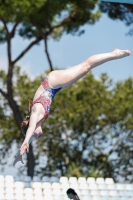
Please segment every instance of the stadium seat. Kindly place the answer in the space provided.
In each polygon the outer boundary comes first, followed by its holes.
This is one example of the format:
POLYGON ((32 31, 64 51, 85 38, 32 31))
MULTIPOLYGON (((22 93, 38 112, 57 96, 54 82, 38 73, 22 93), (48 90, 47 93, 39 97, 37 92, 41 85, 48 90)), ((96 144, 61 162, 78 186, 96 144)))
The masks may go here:
POLYGON ((60 183, 54 182, 56 183, 52 183, 51 185, 52 189, 60 189, 61 187, 60 183))
POLYGON ((7 182, 11 182, 9 183, 14 182, 14 177, 10 175, 6 175, 5 178, 6 183, 7 182))
POLYGON ((52 197, 52 189, 50 189, 46 188, 48 189, 43 189, 43 194, 46 195, 51 195, 52 197))
POLYGON ((43 178, 42 176, 42 182, 50 182, 50 178, 48 176, 44 176, 43 178))
POLYGON ((128 197, 132 197, 133 199, 133 190, 129 190, 128 192, 127 190, 127 195, 128 197))
POLYGON ((45 189, 51 189, 52 187, 51 183, 49 182, 43 182, 42 184, 42 188, 45 189))
POLYGON ((5 200, 14 200, 15 198, 14 194, 5 194, 5 200))
POLYGON ((83 183, 79 184, 79 189, 88 189, 88 184, 86 183, 83 183))
POLYGON ((75 190, 79 189, 79 184, 74 182, 75 183, 70 183, 70 188, 74 189, 75 190))
POLYGON ((83 196, 87 196, 88 195, 89 197, 90 193, 88 189, 84 189, 82 190, 81 191, 81 195, 83 196))
MULTIPOLYGON (((89 196, 84 196, 83 195, 82 200, 91 200, 93 199, 89 196)), ((97 200, 99 200, 98 198, 97 200)))
POLYGON ((60 176, 59 182, 62 183, 68 183, 68 178, 64 176, 62 176, 61 178, 60 176))
POLYGON ((61 182, 60 187, 62 190, 63 188, 67 190, 67 189, 71 188, 70 187, 69 183, 62 183, 61 182))
POLYGON ((91 200, 101 200, 100 196, 93 196, 92 195, 91 200))
POLYGON ((4 200, 5 199, 5 195, 4 194, 0 194, 0 200, 4 200))
POLYGON ((14 194, 14 188, 8 188, 10 187, 6 188, 5 189, 5 193, 8 194, 14 194))
POLYGON ((30 195, 31 194, 32 196, 33 192, 32 188, 24 188, 24 194, 27 195, 27 194, 30 195))
POLYGON ((100 196, 109 196, 109 194, 107 190, 100 190, 99 192, 100 196))
POLYGON ((89 184, 88 186, 89 190, 97 190, 98 189, 97 184, 96 184, 92 183, 94 184, 89 184))
POLYGON ((41 189, 42 189, 42 183, 40 182, 32 182, 31 185, 33 189, 35 188, 38 189, 36 188, 41 189))
POLYGON ((95 184, 95 178, 91 177, 88 177, 87 179, 87 183, 90 184, 95 184))
POLYGON ((31 182, 32 181, 30 176, 25 176, 24 178, 24 182, 31 182))
POLYGON ((69 183, 78 183, 77 178, 75 177, 70 177, 69 179, 69 183))
POLYGON ((110 190, 109 192, 109 196, 118 196, 118 192, 114 190, 110 190))
POLYGON ((48 194, 47 195, 43 195, 43 200, 53 200, 54 199, 52 195, 48 194))
POLYGON ((105 178, 105 184, 114 184, 114 180, 111 178, 105 178))
POLYGON ((57 189, 53 189, 52 192, 53 195, 62 195, 62 191, 61 190, 56 188, 57 189))
POLYGON ((63 196, 61 195, 54 195, 53 198, 53 200, 62 200, 63 198, 63 196))
POLYGON ((32 181, 35 182, 40 182, 41 181, 40 177, 36 176, 34 176, 32 181))
POLYGON ((2 175, 0 175, 0 182, 4 182, 5 180, 4 176, 2 175))
POLYGON ((104 184, 104 178, 97 178, 96 181, 97 184, 104 184))
POLYGON ((25 198, 23 194, 15 194, 15 200, 24 200, 24 198, 25 198))
POLYGON ((99 194, 100 194, 98 190, 91 190, 90 193, 91 196, 99 196, 99 194))
POLYGON ((50 177, 50 182, 59 182, 59 178, 57 177, 52 176, 54 177, 50 177))
POLYGON ((24 188, 24 182, 17 181, 14 183, 14 187, 17 188, 24 188))
POLYGON ((106 190, 107 188, 106 184, 98 184, 98 186, 97 186, 99 190, 106 190))
POLYGON ((133 192, 133 184, 125 184, 126 191, 127 190, 132 190, 133 192))
POLYGON ((101 196, 101 200, 110 200, 110 197, 108 196, 101 196))
POLYGON ((87 181, 85 177, 79 177, 78 179, 78 183, 81 184, 87 183, 87 181))
POLYGON ((24 182, 24 187, 27 188, 31 188, 31 182, 24 182))
POLYGON ((42 194, 42 189, 40 188, 36 188, 33 190, 33 194, 36 195, 42 195, 43 193, 42 194))
POLYGON ((14 189, 14 193, 17 194, 24 194, 24 188, 18 188, 18 187, 14 189))
POLYGON ((124 190, 119 190, 118 192, 118 196, 124 197, 127 196, 126 191, 124 190))
POLYGON ((14 184, 16 183, 7 181, 5 183, 5 188, 14 188, 14 184))
POLYGON ((125 185, 123 184, 116 184, 116 189, 119 190, 125 190, 125 185))
POLYGON ((106 185, 107 189, 110 190, 116 190, 116 188, 115 184, 109 184, 111 185, 106 185))

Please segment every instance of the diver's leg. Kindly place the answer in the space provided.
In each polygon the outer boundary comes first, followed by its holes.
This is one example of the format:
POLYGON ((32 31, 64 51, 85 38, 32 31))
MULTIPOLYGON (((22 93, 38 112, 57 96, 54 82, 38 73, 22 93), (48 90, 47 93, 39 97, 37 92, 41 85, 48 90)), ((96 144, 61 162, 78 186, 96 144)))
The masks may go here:
POLYGON ((107 53, 100 54, 94 55, 90 57, 86 60, 80 64, 73 67, 67 68, 69 69, 61 70, 57 70, 53 71, 49 74, 48 83, 49 81, 49 86, 53 88, 57 88, 61 87, 63 88, 67 87, 72 84, 76 82, 77 80, 81 78, 88 73, 91 69, 100 65, 104 63, 115 59, 119 59, 130 55, 132 53, 128 50, 123 50, 115 49, 114 51, 107 53))

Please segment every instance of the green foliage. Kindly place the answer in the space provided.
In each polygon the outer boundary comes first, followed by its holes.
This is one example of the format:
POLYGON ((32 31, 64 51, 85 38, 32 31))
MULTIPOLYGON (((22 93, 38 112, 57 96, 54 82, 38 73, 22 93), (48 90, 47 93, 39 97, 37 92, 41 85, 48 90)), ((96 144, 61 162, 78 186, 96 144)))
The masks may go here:
MULTIPOLYGON (((133 23, 133 9, 132 5, 119 3, 107 3, 103 2, 99 4, 99 9, 100 7, 101 12, 106 13, 107 13, 108 17, 114 20, 118 20, 118 19, 122 21, 128 26, 132 25, 133 23)), ((133 29, 131 28, 128 33, 129 35, 133 35, 133 29)))

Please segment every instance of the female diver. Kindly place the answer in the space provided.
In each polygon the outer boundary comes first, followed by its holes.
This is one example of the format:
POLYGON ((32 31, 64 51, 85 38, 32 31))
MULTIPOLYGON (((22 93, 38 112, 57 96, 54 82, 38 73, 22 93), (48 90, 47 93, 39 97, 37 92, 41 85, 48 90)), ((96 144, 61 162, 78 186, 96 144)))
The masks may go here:
POLYGON ((41 126, 44 120, 45 121, 46 120, 50 113, 50 106, 55 95, 58 91, 71 85, 84 76, 92 69, 106 62, 113 60, 122 58, 130 55, 132 53, 128 50, 124 50, 114 49, 114 51, 107 53, 100 54, 94 55, 90 57, 82 63, 67 69, 63 70, 57 70, 50 72, 46 78, 42 83, 37 90, 33 99, 33 102, 31 110, 30 117, 22 122, 22 129, 26 127, 26 136, 24 141, 20 149, 20 156, 22 156, 23 155, 25 151, 29 152, 29 143, 30 139, 34 134, 40 136, 38 135, 42 134, 42 130, 41 126))

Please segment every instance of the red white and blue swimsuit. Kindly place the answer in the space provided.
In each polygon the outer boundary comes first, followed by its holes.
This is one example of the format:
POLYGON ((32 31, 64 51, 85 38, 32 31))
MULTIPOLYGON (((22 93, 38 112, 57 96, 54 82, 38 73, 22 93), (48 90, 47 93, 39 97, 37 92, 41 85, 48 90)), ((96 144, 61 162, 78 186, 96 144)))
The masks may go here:
POLYGON ((47 119, 50 113, 50 107, 53 99, 57 92, 63 88, 61 88, 53 89, 49 87, 48 82, 48 76, 47 76, 42 83, 42 85, 44 89, 43 93, 33 102, 32 106, 37 103, 41 103, 45 111, 45 114, 42 120, 43 121, 47 119))

